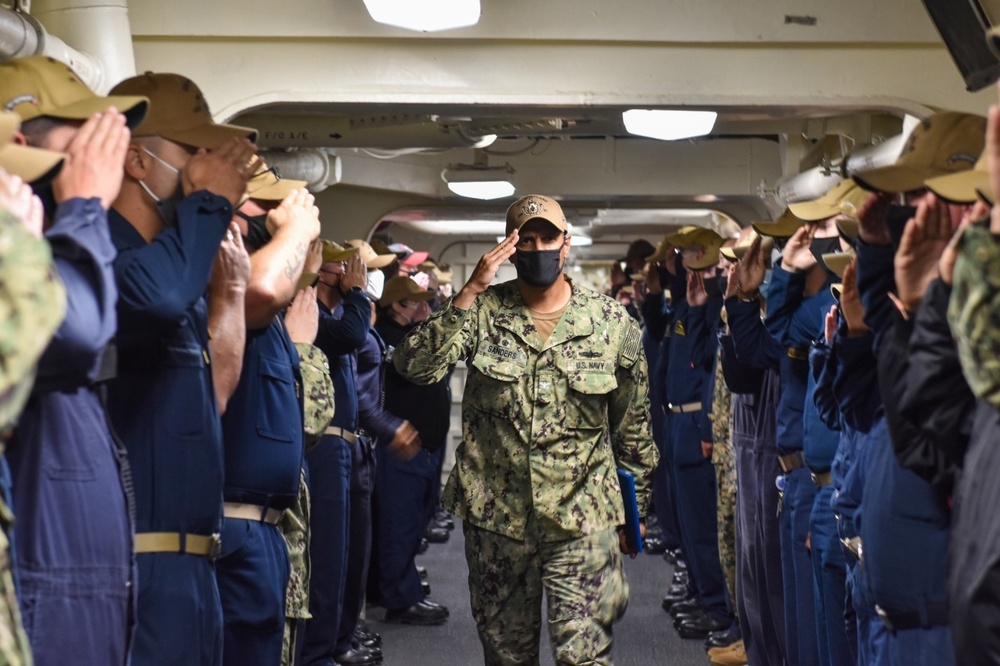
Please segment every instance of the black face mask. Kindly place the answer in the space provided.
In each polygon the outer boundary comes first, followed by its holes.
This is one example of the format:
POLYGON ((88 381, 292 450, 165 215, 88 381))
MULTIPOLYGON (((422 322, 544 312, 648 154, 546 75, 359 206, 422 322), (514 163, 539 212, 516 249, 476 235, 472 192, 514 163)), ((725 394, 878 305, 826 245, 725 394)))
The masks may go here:
POLYGON ((272 236, 267 228, 266 223, 267 214, 252 216, 247 215, 238 210, 235 214, 248 222, 248 232, 243 238, 244 244, 255 249, 259 249, 271 241, 272 236))
POLYGON ((837 253, 841 251, 841 246, 839 236, 830 238, 813 238, 810 245, 810 251, 820 265, 825 266, 822 260, 822 254, 837 253))
POLYGON ((724 285, 719 282, 726 279, 722 276, 714 276, 709 278, 704 278, 704 284, 706 293, 709 298, 719 298, 724 292, 724 285))
POLYGON ((562 248, 552 250, 516 251, 515 266, 518 277, 530 286, 540 288, 548 287, 554 283, 561 273, 560 256, 562 248))
POLYGON ((671 275, 665 267, 661 266, 657 266, 656 269, 659 275, 660 285, 663 287, 669 286, 671 275))
POLYGON ((56 212, 58 205, 55 199, 54 191, 50 183, 34 191, 39 198, 42 204, 45 218, 49 224, 54 223, 56 212))
POLYGON ((728 288, 728 282, 729 278, 725 275, 720 275, 715 278, 715 282, 717 286, 718 292, 720 295, 725 294, 728 288))
POLYGON ((885 221, 893 248, 898 248, 907 222, 916 215, 916 207, 912 206, 896 204, 891 204, 888 208, 885 221))

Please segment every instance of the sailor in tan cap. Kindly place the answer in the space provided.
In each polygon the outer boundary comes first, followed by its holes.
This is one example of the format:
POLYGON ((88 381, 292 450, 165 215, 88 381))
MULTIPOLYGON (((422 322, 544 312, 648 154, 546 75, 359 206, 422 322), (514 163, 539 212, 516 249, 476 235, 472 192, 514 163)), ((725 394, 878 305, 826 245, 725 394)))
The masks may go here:
POLYGON ((186 639, 173 647, 177 659, 188 663, 214 663, 222 636, 222 611, 218 600, 215 567, 222 510, 222 441, 219 412, 226 410, 240 373, 245 339, 244 298, 251 265, 231 212, 242 197, 256 165, 251 163, 255 148, 248 140, 253 130, 236 131, 215 123, 195 83, 177 75, 148 73, 120 82, 113 90, 120 94, 139 95, 151 101, 146 119, 131 139, 124 166, 125 180, 108 219, 117 254, 114 263, 119 292, 118 377, 110 384, 109 407, 114 427, 126 446, 135 476, 137 559, 141 583, 132 660, 137 666, 162 661, 162 647, 180 634, 186 639), (185 499, 167 502, 161 494, 168 488, 185 499), (183 424, 185 447, 176 447, 178 424, 183 424), (166 351, 175 349, 173 362, 167 362, 166 351))
MULTIPOLYGON (((97 97, 67 65, 47 57, 34 57, 0 62, 0 108, 17 113, 22 125, 12 133, 16 143, 68 153, 59 175, 47 186, 35 180, 46 213, 45 232, 69 306, 58 332, 42 354, 33 394, 5 451, 13 479, 14 506, 19 510, 14 560, 32 564, 19 575, 18 598, 24 608, 46 608, 45 614, 26 614, 24 620, 36 663, 124 663, 128 660, 129 630, 135 577, 132 561, 132 533, 117 449, 96 384, 103 376, 102 356, 115 333, 117 293, 111 261, 116 251, 108 235, 107 210, 121 188, 123 163, 130 135, 125 110, 136 123, 148 105, 146 99, 97 97), (53 476, 51 469, 69 471, 53 476)), ((44 165, 31 175, 46 175, 44 165)))

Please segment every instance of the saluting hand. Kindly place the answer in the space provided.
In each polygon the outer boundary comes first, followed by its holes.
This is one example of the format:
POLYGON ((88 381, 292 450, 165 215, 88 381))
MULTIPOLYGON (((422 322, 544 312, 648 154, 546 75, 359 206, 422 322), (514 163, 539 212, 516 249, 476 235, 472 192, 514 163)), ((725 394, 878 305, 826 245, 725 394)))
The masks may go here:
POLYGON ((279 205, 268 213, 267 220, 268 226, 275 229, 275 233, 286 226, 300 226, 311 242, 320 236, 321 227, 318 208, 315 204, 315 197, 304 189, 297 189, 291 191, 279 205))
POLYGON ((952 236, 952 232, 948 207, 933 194, 928 194, 919 203, 915 216, 907 222, 894 260, 895 278, 899 299, 907 310, 912 311, 917 307, 932 280, 938 276, 939 261, 952 236))
POLYGON ((663 286, 660 280, 660 275, 657 264, 651 263, 647 265, 645 272, 645 282, 647 293, 650 295, 657 295, 663 293, 663 286))
POLYGON ((220 245, 213 266, 210 287, 212 291, 225 291, 230 290, 245 291, 250 275, 251 268, 249 255, 244 247, 239 227, 236 223, 231 222, 228 230, 220 245))
POLYGON ((316 291, 314 287, 306 287, 298 292, 286 311, 284 320, 290 340, 294 343, 313 344, 318 332, 319 313, 316 296, 316 291))
POLYGON ((34 195, 30 186, 19 177, 8 173, 0 167, 0 210, 5 210, 14 216, 33 237, 41 238, 43 234, 43 208, 40 200, 34 195))
POLYGON ((881 193, 873 193, 857 208, 857 216, 859 224, 859 235, 864 242, 870 245, 890 245, 891 239, 886 222, 887 213, 892 201, 892 195, 881 193))
POLYGON ((687 291, 686 295, 688 304, 693 307, 704 306, 707 302, 708 297, 704 282, 704 278, 700 272, 692 270, 687 274, 687 291))
POLYGON ((493 281, 500 266, 514 254, 519 237, 518 230, 514 231, 495 247, 482 256, 469 279, 453 300, 453 304, 460 309, 468 309, 472 304, 477 296, 485 291, 493 281))
POLYGON ((246 190, 247 182, 260 166, 260 160, 253 158, 258 148, 246 138, 234 138, 228 140, 212 151, 201 149, 190 159, 181 172, 182 189, 185 196, 201 190, 206 190, 227 199, 235 207, 242 199, 246 190))
POLYGON ((817 225, 802 225, 791 237, 785 247, 782 260, 782 267, 791 272, 805 272, 812 268, 818 262, 810 250, 812 240, 816 232, 817 225))
POLYGON ((63 167, 52 184, 57 204, 72 198, 99 198, 104 208, 108 210, 119 194, 124 175, 124 162, 130 138, 130 132, 125 123, 125 116, 112 107, 89 118, 80 128, 67 148, 63 167))
POLYGON ((762 250, 762 237, 757 234, 740 262, 736 266, 727 288, 727 296, 735 295, 737 285, 744 294, 748 294, 758 290, 762 283, 766 272, 764 254, 762 250))
MULTIPOLYGON (((1000 106, 994 105, 989 109, 985 149, 987 153, 987 158, 990 184, 994 198, 1000 196, 1000 106)), ((990 229, 993 234, 1000 234, 1000 205, 996 201, 992 207, 990 229)), ((998 92, 1000 92, 1000 83, 998 83, 998 92)))
POLYGON ((342 292, 346 294, 350 290, 355 287, 364 288, 367 284, 367 269, 365 264, 359 255, 355 254, 349 258, 345 264, 344 272, 340 279, 340 287, 342 292))

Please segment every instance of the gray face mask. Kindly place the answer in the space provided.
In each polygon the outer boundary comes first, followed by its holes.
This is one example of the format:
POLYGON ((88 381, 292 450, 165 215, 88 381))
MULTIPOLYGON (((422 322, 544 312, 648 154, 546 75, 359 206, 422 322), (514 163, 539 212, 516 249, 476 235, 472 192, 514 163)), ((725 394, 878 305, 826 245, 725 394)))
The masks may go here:
POLYGON ((183 193, 180 181, 181 170, 173 166, 155 154, 142 146, 142 150, 159 163, 177 176, 177 186, 173 194, 165 199, 159 198, 144 181, 140 180, 137 182, 153 200, 158 213, 161 219, 166 226, 174 226, 177 216, 176 208, 183 199, 183 193))

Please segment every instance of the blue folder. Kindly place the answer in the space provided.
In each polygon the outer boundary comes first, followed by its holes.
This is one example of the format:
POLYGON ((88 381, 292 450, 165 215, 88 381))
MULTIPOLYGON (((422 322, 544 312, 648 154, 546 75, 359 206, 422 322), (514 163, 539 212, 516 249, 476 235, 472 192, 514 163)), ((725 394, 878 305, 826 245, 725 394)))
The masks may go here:
POLYGON ((640 525, 640 518, 637 504, 634 475, 630 472, 619 468, 617 472, 624 505, 626 542, 630 550, 636 553, 643 552, 643 540, 640 525))

